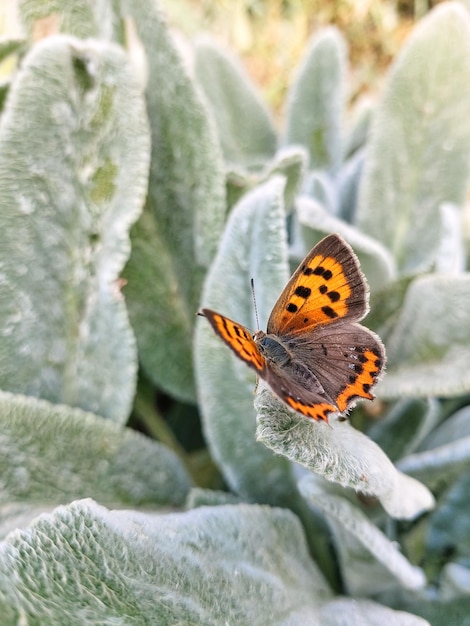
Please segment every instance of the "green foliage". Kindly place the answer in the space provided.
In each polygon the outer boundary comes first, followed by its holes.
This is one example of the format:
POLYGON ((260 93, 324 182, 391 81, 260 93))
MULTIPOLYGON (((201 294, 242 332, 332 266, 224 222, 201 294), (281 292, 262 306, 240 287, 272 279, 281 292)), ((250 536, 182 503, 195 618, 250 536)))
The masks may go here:
POLYGON ((0 43, 0 57, 17 54, 17 65, 1 92, 0 143, 0 542, 0 611, 2 623, 251 624, 448 624, 451 617, 464 624, 470 611, 469 481, 470 453, 470 293, 463 214, 469 184, 470 18, 462 4, 447 2, 420 22, 392 67, 376 105, 360 104, 346 125, 346 44, 334 27, 315 34, 287 96, 284 130, 278 138, 270 114, 236 59, 206 40, 194 45, 193 74, 180 56, 164 19, 152 1, 106 0, 77 2, 24 0, 19 4, 27 38, 0 43), (254 329, 257 325, 249 285, 254 280, 261 329, 293 267, 320 238, 337 231, 354 247, 370 285, 372 311, 366 322, 385 340, 389 369, 378 387, 373 419, 362 404, 351 413, 351 423, 331 417, 329 426, 309 421, 287 410, 263 384, 253 393, 255 378, 195 314, 202 303, 254 329), (158 437, 159 443, 133 431, 132 426, 158 437), (36 44, 38 25, 49 35, 36 44), (102 505, 134 511, 108 511, 102 505))

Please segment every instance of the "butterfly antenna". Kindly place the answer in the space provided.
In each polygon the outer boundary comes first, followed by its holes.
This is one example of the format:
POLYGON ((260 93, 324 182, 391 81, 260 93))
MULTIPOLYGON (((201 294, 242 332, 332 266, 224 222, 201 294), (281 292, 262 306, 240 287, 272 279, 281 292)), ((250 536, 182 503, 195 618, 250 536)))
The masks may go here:
POLYGON ((255 315, 257 327, 257 330, 260 330, 260 328, 258 312, 256 300, 254 284, 254 280, 252 277, 250 283, 251 284, 251 288, 255 315))

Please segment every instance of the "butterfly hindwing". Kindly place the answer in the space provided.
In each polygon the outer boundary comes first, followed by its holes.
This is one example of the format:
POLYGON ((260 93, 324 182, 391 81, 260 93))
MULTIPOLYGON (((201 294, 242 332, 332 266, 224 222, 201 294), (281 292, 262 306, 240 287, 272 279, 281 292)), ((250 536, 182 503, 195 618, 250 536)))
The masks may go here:
POLYGON ((348 244, 339 235, 330 235, 317 244, 295 271, 275 305, 268 322, 267 332, 278 335, 302 333, 316 326, 328 324, 340 319, 359 320, 365 316, 368 310, 368 287, 356 256, 348 244))
POLYGON ((371 390, 378 380, 385 364, 385 353, 383 345, 377 335, 368 329, 356 323, 349 323, 339 322, 315 330, 302 336, 295 336, 289 343, 293 357, 309 366, 325 391, 326 395, 331 398, 339 411, 343 412, 355 404, 356 400, 362 398, 372 400, 373 396, 371 390))

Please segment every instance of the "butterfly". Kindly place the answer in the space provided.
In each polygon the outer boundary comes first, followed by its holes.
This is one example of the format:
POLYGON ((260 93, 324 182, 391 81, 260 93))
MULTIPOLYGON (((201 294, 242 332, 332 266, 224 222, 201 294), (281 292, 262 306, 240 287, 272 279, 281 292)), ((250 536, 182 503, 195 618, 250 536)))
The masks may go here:
POLYGON ((382 373, 385 363, 385 350, 380 338, 374 333, 358 323, 369 311, 369 294, 368 285, 353 249, 337 234, 331 234, 314 246, 291 277, 275 304, 268 321, 267 332, 259 330, 253 334, 242 325, 210 309, 204 308, 198 314, 207 318, 215 332, 235 354, 257 373, 287 406, 306 417, 327 422, 329 414, 343 414, 361 398, 373 400, 372 389, 382 373))

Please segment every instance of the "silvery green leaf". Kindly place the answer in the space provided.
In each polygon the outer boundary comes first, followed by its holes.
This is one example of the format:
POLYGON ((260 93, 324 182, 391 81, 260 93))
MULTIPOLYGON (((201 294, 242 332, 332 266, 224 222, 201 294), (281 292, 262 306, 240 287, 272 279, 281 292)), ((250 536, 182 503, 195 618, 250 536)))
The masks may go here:
POLYGON ((470 276, 466 274, 461 275, 432 275, 416 278, 409 287, 395 327, 387 340, 387 374, 377 387, 377 392, 381 397, 426 396, 449 396, 470 391, 470 370, 468 366, 470 355, 470 276))
POLYGON ((440 591, 440 595, 443 600, 451 601, 457 598, 464 596, 470 597, 470 569, 459 564, 451 562, 446 564, 443 568, 439 581, 440 591))
POLYGON ((363 270, 373 291, 391 281, 396 272, 393 258, 380 242, 362 233, 352 226, 330 214, 318 203, 304 196, 298 196, 296 203, 296 208, 299 221, 304 228, 302 232, 307 249, 313 246, 321 237, 334 232, 340 234, 351 244, 359 258, 363 270))
POLYGON ((288 145, 297 144, 303 145, 310 152, 310 169, 320 169, 335 170, 340 164, 342 152, 341 133, 344 100, 346 61, 347 54, 345 41, 341 33, 334 26, 324 29, 312 39, 304 60, 298 69, 296 77, 288 93, 287 100, 287 125, 284 143, 288 145))
POLYGON ((119 275, 130 253, 129 229, 140 213, 147 187, 149 155, 149 134, 143 99, 125 55, 118 47, 90 40, 83 42, 66 36, 48 37, 31 50, 11 88, 0 126, 0 309, 1 361, 0 388, 84 408, 122 423, 127 419, 135 387, 136 363, 135 342, 118 284, 119 275))
POLYGON ((447 555, 451 554, 453 559, 462 560, 468 564, 470 563, 470 504, 468 495, 470 488, 470 475, 468 470, 460 475, 455 482, 443 495, 439 500, 436 510, 432 512, 427 527, 425 547, 428 559, 435 558, 445 560, 447 555))
POLYGON ((413 452, 427 435, 433 430, 440 420, 440 407, 438 401, 434 399, 423 400, 419 399, 406 399, 397 402, 385 416, 368 430, 368 436, 378 444, 392 461, 413 452))
POLYGON ((321 623, 325 626, 385 626, 430 626, 429 622, 418 616, 402 611, 396 611, 370 600, 355 598, 348 598, 344 597, 333 600, 322 607, 321 614, 321 623))
POLYGON ((226 162, 232 165, 237 164, 249 167, 262 165, 266 159, 272 158, 275 152, 277 140, 274 125, 270 115, 254 86, 248 78, 240 63, 214 43, 202 38, 195 47, 195 71, 197 79, 202 87, 216 122, 220 141, 226 162))
MULTIPOLYGON (((244 497, 273 502, 282 494, 292 493, 295 488, 286 460, 274 456, 255 441, 256 422, 253 404, 256 379, 254 373, 242 361, 238 360, 215 334, 206 320, 200 319, 197 325, 195 341, 195 358, 198 392, 205 434, 213 457, 221 469, 227 482, 234 491, 244 497)), ((202 297, 202 306, 215 310, 250 328, 257 328, 250 285, 253 277, 261 329, 265 328, 269 314, 288 277, 287 242, 283 204, 284 180, 277 177, 249 192, 232 210, 217 254, 207 276, 202 297)))
POLYGON ((360 179, 362 173, 365 156, 365 149, 359 149, 343 164, 338 173, 339 199, 340 208, 339 209, 339 216, 345 221, 349 223, 354 223, 360 179))
POLYGON ((470 436, 465 436, 459 439, 432 449, 421 452, 417 452, 401 459, 397 464, 400 470, 409 473, 435 490, 442 490, 456 479, 460 475, 467 470, 470 465, 470 436))
POLYGON ((255 404, 258 414, 257 439, 276 453, 282 455, 331 481, 359 492, 377 497, 386 511, 393 517, 404 519, 412 519, 424 511, 431 509, 435 501, 428 489, 417 481, 399 472, 380 448, 366 436, 352 427, 347 421, 342 421, 330 416, 329 425, 311 420, 294 413, 278 400, 273 395, 264 385, 260 385, 255 404))
POLYGON ((276 174, 284 176, 286 180, 284 192, 284 201, 286 213, 290 213, 295 203, 295 199, 298 193, 301 182, 305 173, 308 156, 303 148, 297 146, 282 148, 277 152, 273 160, 266 165, 261 180, 263 182, 276 174))
POLYGON ((109 511, 89 499, 58 508, 50 515, 42 515, 26 530, 13 532, 0 546, 0 612, 3 626, 14 626, 20 621, 51 626, 94 624, 157 624, 162 626, 180 624, 219 626, 226 623, 241 626, 286 626, 328 626, 320 617, 320 606, 332 598, 332 594, 314 563, 310 558, 300 522, 290 511, 251 505, 204 507, 187 512, 161 516, 127 511, 109 511))
POLYGON ((441 224, 439 208, 446 201, 462 207, 467 192, 470 169, 468 155, 470 151, 470 82, 461 78, 470 74, 470 16, 459 3, 449 2, 437 7, 417 25, 398 57, 388 78, 384 94, 375 111, 361 186, 357 215, 357 226, 367 234, 378 239, 391 251, 400 269, 405 273, 426 271, 434 265, 441 240, 441 224))
POLYGON ((395 543, 391 541, 356 507, 344 498, 325 492, 312 477, 305 477, 299 484, 301 492, 307 500, 321 510, 332 528, 336 547, 340 558, 342 574, 348 593, 360 596, 373 595, 398 586, 414 590, 422 589, 426 582, 422 569, 412 565, 399 551, 395 543))
POLYGON ((147 203, 142 221, 132 232, 133 251, 125 272, 128 283, 125 291, 131 320, 136 333, 140 360, 149 378, 168 393, 187 402, 195 402, 196 396, 192 368, 192 335, 204 277, 217 248, 225 218, 225 179, 222 160, 215 129, 201 93, 178 54, 167 27, 155 4, 146 0, 123 1, 123 15, 134 21, 137 34, 144 48, 148 70, 147 104, 152 136, 152 158, 147 203), (169 354, 174 365, 169 364, 169 354))
POLYGON ((80 497, 91 496, 105 503, 127 505, 157 504, 174 506, 183 504, 190 486, 190 479, 176 455, 164 446, 133 431, 121 428, 110 421, 83 411, 29 397, 0 392, 0 500, 2 504, 14 503, 50 505, 64 503, 80 497))
POLYGON ((436 259, 436 271, 443 273, 462 273, 465 269, 465 254, 462 227, 462 218, 460 208, 450 203, 445 203, 439 207, 442 227, 440 244, 436 259))
POLYGON ((336 182, 329 173, 319 170, 313 170, 308 173, 305 178, 302 187, 302 195, 308 196, 326 208, 328 213, 335 216, 339 210, 339 200, 336 182))
POLYGON ((350 159, 356 152, 361 150, 365 146, 374 112, 374 104, 370 98, 365 97, 360 99, 356 106, 354 107, 353 114, 349 129, 344 144, 343 159, 350 159))
POLYGON ((443 422, 438 428, 436 428, 425 438, 420 447, 420 451, 430 450, 459 440, 470 436, 470 407, 468 405, 457 411, 443 422))

